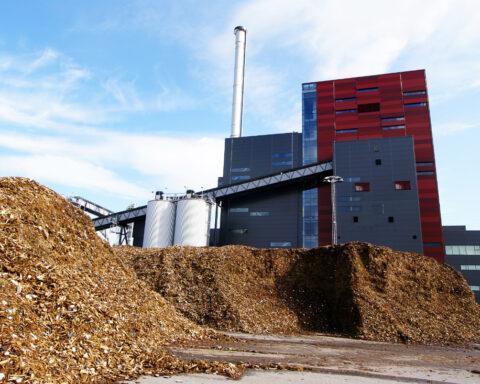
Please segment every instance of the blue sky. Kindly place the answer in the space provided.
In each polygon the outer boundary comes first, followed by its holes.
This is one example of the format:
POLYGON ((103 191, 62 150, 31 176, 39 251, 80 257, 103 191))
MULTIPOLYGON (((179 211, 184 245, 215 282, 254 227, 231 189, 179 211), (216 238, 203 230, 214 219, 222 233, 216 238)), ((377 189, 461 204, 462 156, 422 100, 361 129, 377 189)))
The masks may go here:
POLYGON ((186 186, 195 189, 213 187, 222 171, 223 139, 229 134, 233 72, 234 26, 243 25, 248 28, 244 135, 301 131, 301 82, 424 68, 427 72, 443 220, 444 224, 465 224, 472 229, 480 229, 480 207, 477 196, 480 189, 480 13, 477 0, 372 1, 339 0, 179 1, 38 1, 4 0, 0 4, 0 175, 29 176, 65 195, 81 195, 112 209, 124 209, 129 203, 144 204, 153 191, 182 192, 186 186))

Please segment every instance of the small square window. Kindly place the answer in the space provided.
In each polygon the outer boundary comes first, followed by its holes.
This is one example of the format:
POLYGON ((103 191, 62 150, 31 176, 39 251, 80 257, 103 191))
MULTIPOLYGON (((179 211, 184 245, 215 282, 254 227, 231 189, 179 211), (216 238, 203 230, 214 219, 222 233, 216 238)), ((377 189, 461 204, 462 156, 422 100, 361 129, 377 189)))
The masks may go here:
POLYGON ((417 239, 417 235, 413 235, 412 238, 413 239, 417 239))
POLYGON ((393 223, 394 222, 394 218, 395 217, 392 216, 388 217, 388 221, 389 223, 393 223))
POLYGON ((359 221, 359 220, 358 216, 353 216, 353 221, 354 223, 358 223, 359 221))
POLYGON ((368 183, 355 183, 354 188, 355 192, 366 192, 370 191, 370 184, 368 183))
POLYGON ((397 190, 411 190, 411 188, 410 181, 395 181, 394 186, 396 191, 397 190))
POLYGON ((380 159, 375 159, 375 165, 380 166, 382 164, 382 160, 380 159))
POLYGON ((373 146, 373 150, 374 152, 378 152, 380 151, 380 147, 379 144, 374 144, 373 146))

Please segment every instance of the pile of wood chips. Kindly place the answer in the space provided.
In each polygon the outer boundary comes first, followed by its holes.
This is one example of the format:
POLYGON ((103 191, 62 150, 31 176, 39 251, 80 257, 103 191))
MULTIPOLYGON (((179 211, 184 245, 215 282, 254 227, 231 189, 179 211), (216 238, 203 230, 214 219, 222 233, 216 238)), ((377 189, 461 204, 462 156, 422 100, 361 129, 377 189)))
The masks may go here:
POLYGON ((237 365, 202 361, 192 362, 180 361, 168 352, 168 344, 177 344, 190 340, 216 337, 213 331, 206 331, 183 317, 157 293, 152 291, 136 277, 135 272, 120 259, 96 234, 89 218, 57 194, 31 180, 19 178, 0 178, 0 382, 59 383, 106 383, 150 373, 165 374, 180 372, 217 372, 234 377, 240 375, 243 368, 237 365))
POLYGON ((173 247, 162 249, 142 249, 131 247, 117 247, 114 251, 133 266, 138 276, 169 301, 184 315, 197 323, 223 330, 257 333, 304 333, 309 331, 333 333, 372 340, 437 344, 479 342, 480 338, 480 308, 463 277, 450 266, 438 263, 433 259, 415 254, 396 252, 388 248, 362 243, 352 243, 344 245, 307 250, 303 249, 257 249, 241 246, 228 246, 216 248, 173 247))

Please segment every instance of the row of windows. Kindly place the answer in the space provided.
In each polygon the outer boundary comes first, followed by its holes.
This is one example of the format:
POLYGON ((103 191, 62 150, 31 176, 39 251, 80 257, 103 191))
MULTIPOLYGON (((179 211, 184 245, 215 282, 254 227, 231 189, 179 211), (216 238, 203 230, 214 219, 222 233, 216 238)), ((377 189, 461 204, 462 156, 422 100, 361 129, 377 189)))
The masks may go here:
POLYGON ((244 168, 233 168, 232 167, 231 172, 237 172, 235 173, 242 172, 249 172, 250 170, 250 168, 246 167, 242 167, 244 168))
MULTIPOLYGON (((351 109, 337 110, 334 112, 338 115, 343 114, 355 113, 356 112, 360 113, 373 112, 380 111, 380 104, 378 103, 372 103, 368 104, 361 104, 357 106, 357 109, 351 109)), ((425 107, 428 104, 425 102, 417 102, 415 103, 406 103, 403 105, 407 108, 425 107)))
MULTIPOLYGON (((415 91, 407 91, 403 92, 403 96, 410 96, 425 95, 427 91, 423 90, 419 90, 415 91)), ((371 87, 369 88, 361 88, 356 91, 362 93, 369 92, 373 92, 378 90, 378 87, 371 87)), ((339 102, 347 102, 356 100, 356 97, 347 97, 345 98, 338 98, 334 101, 339 102)))
POLYGON ((286 160, 284 161, 280 161, 272 162, 272 167, 276 167, 291 166, 293 165, 293 161, 291 160, 286 160))
POLYGON ((405 129, 405 125, 394 125, 392 126, 385 126, 381 128, 384 130, 392 130, 405 129))
POLYGON ((340 129, 342 130, 337 130, 336 133, 339 134, 355 133, 358 132, 358 129, 340 129))
MULTIPOLYGON (((249 208, 241 207, 237 207, 239 208, 231 208, 229 209, 229 213, 249 213, 249 208)), ((266 211, 252 211, 251 213, 250 211, 250 216, 254 216, 261 217, 270 216, 270 212, 266 211)))
POLYGON ((272 154, 272 158, 277 159, 285 159, 292 158, 292 153, 290 152, 286 153, 274 153, 272 154))
POLYGON ((473 285, 469 287, 471 288, 470 289, 473 291, 480 291, 480 286, 474 285, 473 285))
POLYGON ((447 256, 448 255, 480 255, 480 245, 448 245, 445 248, 447 256))
POLYGON ((471 270, 476 270, 480 271, 480 265, 461 265, 460 268, 462 270, 468 270, 473 271, 471 270))
POLYGON ((426 94, 426 91, 424 90, 420 90, 416 91, 409 91, 403 92, 404 97, 405 96, 409 96, 424 95, 426 94))
MULTIPOLYGON (((410 181, 395 181, 394 184, 394 189, 397 190, 411 190, 411 186, 410 181)), ((369 192, 370 190, 370 183, 366 182, 363 182, 359 183, 355 183, 354 188, 355 192, 369 192)))
POLYGON ((434 163, 432 162, 416 162, 416 166, 419 167, 434 166, 434 163))
MULTIPOLYGON (((353 129, 344 129, 336 130, 336 134, 340 134, 357 133, 359 129, 355 128, 351 128, 353 129)), ((405 125, 395 125, 391 126, 385 126, 381 128, 384 130, 393 130, 404 129, 406 128, 405 125)))
MULTIPOLYGON (((419 90, 415 91, 407 91, 403 92, 403 96, 409 96, 426 95, 426 91, 424 90, 419 90)), ((357 89, 357 92, 361 93, 378 91, 378 87, 369 87, 367 88, 363 88, 357 89)), ((356 97, 348 97, 344 98, 337 98, 335 101, 339 103, 346 102, 348 102, 356 100, 356 97)), ((303 90, 309 90, 307 91, 315 90, 315 84, 304 84, 303 86, 303 90)))
POLYGON ((405 116, 398 116, 396 117, 383 117, 381 118, 382 122, 401 121, 405 120, 405 116))
POLYGON ((236 175, 231 177, 231 181, 242 181, 249 180, 251 177, 248 175, 236 175))
POLYGON ((292 243, 288 241, 284 241, 282 242, 270 242, 270 247, 291 247, 292 245, 292 243))
POLYGON ((429 176, 434 175, 434 172, 432 171, 417 171, 417 176, 429 176))

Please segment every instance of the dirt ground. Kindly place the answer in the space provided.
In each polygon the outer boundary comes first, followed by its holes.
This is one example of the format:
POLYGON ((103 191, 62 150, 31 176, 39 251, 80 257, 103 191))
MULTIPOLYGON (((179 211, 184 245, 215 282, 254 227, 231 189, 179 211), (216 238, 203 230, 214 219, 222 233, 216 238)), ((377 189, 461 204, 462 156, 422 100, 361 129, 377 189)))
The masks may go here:
MULTIPOLYGON (((446 347, 398 344, 358 340, 320 335, 300 336, 274 336, 239 334, 230 334, 238 339, 219 343, 203 342, 187 347, 173 348, 173 354, 183 359, 206 359, 248 363, 252 365, 267 365, 284 368, 280 370, 249 370, 240 382, 245 384, 267 382, 289 383, 293 382, 314 383, 391 383, 395 382, 426 383, 456 383, 467 384, 480 383, 480 345, 474 344, 463 347, 446 347)), ((143 384, 180 383, 209 383, 226 382, 226 378, 210 375, 183 375, 170 377, 144 377, 135 382, 143 384)))

